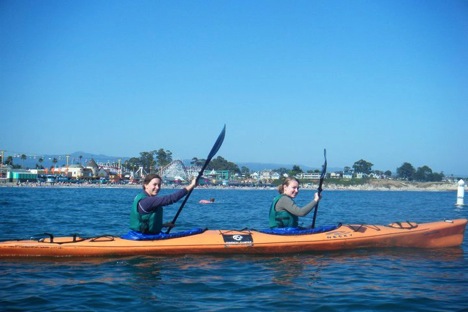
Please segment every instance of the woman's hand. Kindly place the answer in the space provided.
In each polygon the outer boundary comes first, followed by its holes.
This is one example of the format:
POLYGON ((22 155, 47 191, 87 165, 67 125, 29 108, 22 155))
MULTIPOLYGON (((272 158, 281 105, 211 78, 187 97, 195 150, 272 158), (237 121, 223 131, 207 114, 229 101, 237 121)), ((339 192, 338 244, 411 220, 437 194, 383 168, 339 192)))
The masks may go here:
POLYGON ((197 182, 195 177, 187 187, 186 186, 187 191, 191 191, 193 189, 197 186, 197 182))

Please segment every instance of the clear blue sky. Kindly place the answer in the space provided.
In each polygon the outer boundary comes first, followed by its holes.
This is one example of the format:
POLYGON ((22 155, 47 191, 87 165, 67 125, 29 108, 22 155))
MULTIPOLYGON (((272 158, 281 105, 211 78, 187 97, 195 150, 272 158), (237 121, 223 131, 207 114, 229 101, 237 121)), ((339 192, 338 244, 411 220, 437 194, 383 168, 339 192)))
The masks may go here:
POLYGON ((78 151, 122 157, 139 157, 140 152, 163 148, 172 151, 174 159, 206 158, 223 125, 227 125, 226 139, 218 154, 231 162, 260 162, 320 167, 323 161, 323 148, 327 149, 329 166, 342 168, 362 159, 374 164, 373 169, 394 171, 406 161, 416 168, 427 164, 433 171, 448 174, 468 174, 468 1, 359 1, 256 1, 168 1, 50 1, 0 0, 0 150, 31 155, 72 153, 78 151))

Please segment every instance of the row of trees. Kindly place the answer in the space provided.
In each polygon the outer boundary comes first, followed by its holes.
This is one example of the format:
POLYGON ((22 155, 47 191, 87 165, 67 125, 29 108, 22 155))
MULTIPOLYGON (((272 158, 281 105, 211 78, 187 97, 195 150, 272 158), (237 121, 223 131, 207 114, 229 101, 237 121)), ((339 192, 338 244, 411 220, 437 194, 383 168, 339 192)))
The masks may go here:
MULTIPOLYGON (((20 158, 23 163, 23 165, 15 164, 14 165, 13 156, 10 156, 6 157, 5 161, 3 162, 0 156, 0 163, 5 163, 3 164, 8 165, 15 169, 19 169, 24 167, 24 162, 27 158, 27 155, 23 154, 20 157, 20 158)), ((37 169, 42 169, 44 168, 42 164, 44 160, 41 156, 38 160, 39 163, 35 165, 37 169)), ((52 161, 55 167, 55 164, 59 161, 55 158, 53 158, 52 161)))
MULTIPOLYGON (((422 166, 415 169, 412 164, 406 162, 396 169, 396 178, 410 181, 427 182, 438 182, 443 180, 444 176, 443 172, 437 173, 432 171, 432 169, 426 165, 422 166)), ((373 164, 362 159, 356 162, 355 162, 353 166, 354 172, 358 172, 368 174, 374 173, 378 175, 383 175, 387 177, 391 177, 392 173, 389 171, 382 172, 377 170, 373 172, 372 168, 373 164)))
MULTIPOLYGON (((15 169, 18 169, 25 168, 24 164, 28 157, 25 153, 19 156, 23 164, 22 165, 16 164, 14 163, 13 156, 10 156, 6 157, 5 161, 3 162, 0 155, 0 164, 4 164, 10 166, 15 169)), ((43 163, 45 158, 41 157, 40 156, 37 160, 38 162, 35 166, 36 169, 44 169, 43 163)), ((51 159, 52 164, 53 162, 53 167, 56 167, 56 164, 60 161, 55 157, 51 159)), ((82 160, 83 156, 79 155, 80 165, 82 160)), ((29 168, 27 167, 26 167, 27 170, 29 168)))
MULTIPOLYGON (((162 149, 145 152, 141 152, 139 157, 133 157, 125 161, 122 165, 126 169, 134 171, 139 168, 142 167, 144 171, 149 173, 156 172, 158 168, 162 168, 168 165, 173 161, 172 151, 162 149)), ((228 170, 233 173, 241 173, 241 171, 235 163, 228 161, 222 157, 218 156, 210 161, 206 169, 209 170, 228 170)), ((191 161, 190 165, 201 167, 207 160, 195 157, 191 161)), ((244 167, 241 169, 248 172, 248 168, 244 167)))
MULTIPOLYGON (((124 162, 122 166, 128 170, 134 171, 141 167, 146 172, 150 173, 158 171, 159 168, 162 168, 168 165, 173 161, 172 151, 162 149, 145 152, 141 152, 139 157, 133 157, 124 162)), ((213 158, 207 166, 206 170, 227 170, 231 172, 231 174, 238 174, 246 176, 250 174, 250 168, 243 166, 241 168, 236 164, 227 160, 220 156, 215 157, 217 158, 213 158)), ((291 176, 304 172, 298 165, 294 165, 292 169, 282 168, 272 170, 282 175, 287 174, 291 176)), ((206 161, 206 159, 193 157, 190 163, 193 166, 202 167, 206 161)), ((309 172, 319 172, 319 170, 309 170, 309 172)))
POLYGON ((432 171, 432 169, 425 165, 416 169, 409 163, 405 162, 401 167, 397 168, 397 177, 411 181, 418 181, 427 182, 431 181, 438 182, 443 180, 444 176, 443 172, 437 173, 432 171))
MULTIPOLYGON (((124 162, 123 166, 129 170, 134 170, 141 167, 147 172, 153 172, 160 168, 169 164, 173 161, 172 156, 172 151, 161 149, 148 152, 141 152, 139 158, 134 157, 124 162)), ((396 169, 396 178, 411 181, 419 181, 424 182, 435 181, 433 182, 442 181, 444 177, 444 173, 434 173, 432 169, 425 165, 416 169, 409 163, 405 161, 402 166, 396 169)), ((236 173, 247 176, 250 172, 249 168, 244 166, 241 168, 234 163, 227 160, 220 156, 211 160, 207 167, 208 170, 228 170, 232 173, 236 173)), ((373 164, 363 159, 355 162, 352 167, 345 167, 343 173, 362 173, 368 175, 373 174, 390 178, 393 172, 389 171, 372 170, 373 164)), ((281 175, 286 174, 293 176, 305 172, 297 165, 293 165, 292 169, 280 168, 273 170, 281 175)), ((206 159, 202 159, 195 157, 191 159, 191 165, 201 167, 205 163, 206 159)), ((315 170, 309 170, 308 173, 321 171, 317 169, 315 170)))
MULTIPOLYGON (((161 148, 160 149, 147 152, 141 152, 139 157, 133 157, 125 161, 122 166, 128 170, 134 171, 142 167, 145 172, 155 172, 160 168, 167 166, 173 161, 172 152, 161 148)), ((439 173, 433 172, 431 168, 425 165, 416 169, 410 163, 406 162, 396 169, 396 178, 410 181, 431 182, 435 182, 442 181, 444 177, 443 171, 439 173)), ((244 166, 241 168, 236 164, 227 160, 220 156, 211 160, 207 167, 208 170, 228 170, 234 174, 249 175, 250 169, 244 166)), ((372 170, 373 164, 363 159, 355 162, 352 167, 345 167, 343 173, 362 173, 367 175, 374 174, 391 178, 392 172, 388 170, 384 172, 377 170, 372 170)), ((285 174, 292 176, 303 172, 299 165, 293 165, 292 169, 280 168, 272 170, 282 175, 285 174)), ((191 159, 191 165, 201 167, 205 163, 206 159, 202 159, 195 157, 191 159)), ((15 168, 22 168, 13 164, 13 158, 10 156, 6 158, 5 164, 11 165, 15 168)), ((27 158, 25 154, 20 157, 23 161, 27 158)), ((310 170, 307 172, 319 172, 318 168, 317 170, 310 170)), ((58 163, 54 157, 53 163, 58 163)), ((42 163, 43 159, 39 159, 39 163, 42 163)))
POLYGON ((172 156, 172 151, 166 150, 162 149, 145 152, 141 152, 139 157, 133 157, 125 161, 122 165, 122 167, 135 172, 138 168, 142 167, 144 171, 150 173, 155 172, 158 167, 163 167, 169 164, 173 161, 172 156))

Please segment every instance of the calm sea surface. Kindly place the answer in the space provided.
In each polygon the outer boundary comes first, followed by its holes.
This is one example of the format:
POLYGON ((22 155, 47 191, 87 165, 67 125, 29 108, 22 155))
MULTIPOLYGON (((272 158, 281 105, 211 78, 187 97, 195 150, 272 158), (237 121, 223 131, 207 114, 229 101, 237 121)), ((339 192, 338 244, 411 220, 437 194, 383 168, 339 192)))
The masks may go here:
MULTIPOLYGON (((468 245, 466 237, 461 247, 431 250, 401 249, 377 250, 360 250, 279 256, 211 256, 139 257, 100 259, 0 259, 0 311, 7 311, 233 311, 468 311, 468 245)), ((76 233, 85 236, 108 234, 120 235, 128 231, 129 211, 134 197, 141 189, 109 188, 44 188, 0 187, 0 239, 25 238, 46 232, 61 236, 76 233)), ((447 219, 468 218, 468 207, 459 208, 455 206, 457 192, 420 192, 326 191, 318 209, 317 225, 344 223, 387 224, 396 221, 426 222, 447 219)), ((277 193, 273 190, 219 190, 195 189, 181 214, 173 231, 201 227, 216 229, 266 228, 268 223, 268 211, 271 200, 277 193), (200 205, 197 201, 213 197, 217 200, 213 205, 200 205)), ((313 196, 313 191, 302 189, 296 201, 300 205, 313 196)), ((171 221, 180 204, 165 209, 165 221, 171 221)), ((311 225, 311 215, 302 219, 304 225, 311 225)))

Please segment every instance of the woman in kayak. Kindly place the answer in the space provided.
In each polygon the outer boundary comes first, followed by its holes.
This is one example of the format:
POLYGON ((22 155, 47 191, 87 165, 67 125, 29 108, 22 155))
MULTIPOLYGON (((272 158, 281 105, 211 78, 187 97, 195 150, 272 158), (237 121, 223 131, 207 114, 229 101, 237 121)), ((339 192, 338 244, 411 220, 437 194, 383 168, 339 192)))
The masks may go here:
POLYGON ((163 206, 170 205, 178 201, 188 194, 192 189, 196 187, 196 179, 193 179, 189 185, 171 194, 159 197, 157 196, 161 188, 161 184, 162 180, 160 176, 156 174, 148 174, 143 181, 143 192, 137 195, 134 200, 130 216, 130 228, 135 231, 145 234, 157 234, 161 232, 162 227, 168 227, 175 226, 169 223, 165 224, 162 223, 163 217, 163 206))
POLYGON ((298 221, 299 217, 305 216, 318 204, 320 197, 316 192, 313 200, 303 207, 297 206, 293 200, 299 192, 299 181, 295 178, 288 176, 278 188, 280 194, 274 198, 270 209, 269 218, 269 222, 270 228, 298 227, 298 221))

